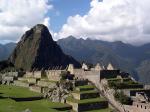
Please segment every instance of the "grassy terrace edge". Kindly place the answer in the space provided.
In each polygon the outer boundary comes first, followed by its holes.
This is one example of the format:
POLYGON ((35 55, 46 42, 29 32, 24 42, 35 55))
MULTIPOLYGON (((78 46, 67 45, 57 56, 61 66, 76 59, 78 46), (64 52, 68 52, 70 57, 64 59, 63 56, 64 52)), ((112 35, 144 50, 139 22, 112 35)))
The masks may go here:
POLYGON ((84 104, 89 103, 93 102, 91 103, 95 102, 96 104, 96 102, 107 101, 103 98, 94 98, 81 100, 74 99, 73 97, 69 96, 67 99, 67 100, 73 102, 73 103, 84 104))

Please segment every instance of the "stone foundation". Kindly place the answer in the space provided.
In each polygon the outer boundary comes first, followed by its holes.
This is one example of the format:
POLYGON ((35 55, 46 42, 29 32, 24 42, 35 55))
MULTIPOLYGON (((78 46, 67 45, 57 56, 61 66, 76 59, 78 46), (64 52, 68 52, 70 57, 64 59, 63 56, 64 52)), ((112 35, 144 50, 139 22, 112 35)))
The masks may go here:
POLYGON ((37 84, 39 86, 52 88, 57 84, 52 82, 46 81, 38 81, 37 84))
POLYGON ((36 84, 37 80, 36 78, 29 78, 27 79, 28 83, 36 84))
POLYGON ((17 81, 14 81, 14 85, 16 86, 25 87, 29 88, 30 84, 26 82, 19 81, 15 80, 17 81))
POLYGON ((42 87, 35 85, 29 87, 30 90, 35 92, 42 93, 43 91, 42 92, 42 87))
POLYGON ((93 98, 100 97, 99 93, 97 92, 93 93, 84 93, 86 94, 82 93, 84 94, 76 93, 72 93, 73 97, 78 100, 86 99, 93 98))
POLYGON ((73 110, 77 112, 87 111, 92 110, 101 109, 108 108, 108 102, 106 101, 94 102, 90 103, 86 103, 82 104, 74 103, 70 101, 67 100, 66 103, 70 105, 72 105, 73 110))

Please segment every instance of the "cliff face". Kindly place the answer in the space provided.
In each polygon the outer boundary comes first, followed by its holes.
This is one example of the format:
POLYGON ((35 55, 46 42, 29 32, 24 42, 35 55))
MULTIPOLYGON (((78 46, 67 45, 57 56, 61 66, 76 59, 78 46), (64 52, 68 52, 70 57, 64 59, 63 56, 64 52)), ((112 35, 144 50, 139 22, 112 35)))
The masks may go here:
POLYGON ((47 27, 41 24, 38 24, 32 28, 24 34, 11 55, 8 60, 15 65, 16 68, 22 68, 26 70, 30 70, 35 68, 38 69, 42 69, 42 68, 46 69, 51 68, 55 66, 62 66, 62 68, 65 68, 69 63, 74 64, 75 67, 80 67, 80 63, 78 62, 73 58, 72 57, 65 54, 63 52, 59 46, 55 41, 53 41, 52 37, 47 27))

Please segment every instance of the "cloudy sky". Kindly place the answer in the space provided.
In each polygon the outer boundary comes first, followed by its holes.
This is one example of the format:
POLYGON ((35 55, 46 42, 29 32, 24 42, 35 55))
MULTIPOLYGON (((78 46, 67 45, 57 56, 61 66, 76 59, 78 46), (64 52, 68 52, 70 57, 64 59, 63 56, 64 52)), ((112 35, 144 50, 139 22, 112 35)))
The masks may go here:
POLYGON ((47 25, 55 40, 66 37, 72 35, 78 38, 85 38, 98 39, 106 41, 121 41, 132 44, 137 45, 145 44, 150 42, 150 0, 102 0, 104 1, 98 0, 0 0, 0 43, 4 43, 12 41, 18 41, 23 33, 30 28, 39 23, 47 25))

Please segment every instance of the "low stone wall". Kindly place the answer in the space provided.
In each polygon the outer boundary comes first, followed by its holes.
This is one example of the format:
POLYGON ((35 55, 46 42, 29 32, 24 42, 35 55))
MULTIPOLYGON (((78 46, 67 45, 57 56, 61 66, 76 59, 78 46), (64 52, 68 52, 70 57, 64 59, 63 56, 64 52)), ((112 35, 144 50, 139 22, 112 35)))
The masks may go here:
POLYGON ((28 83, 36 84, 37 80, 36 78, 27 78, 28 83))
POLYGON ((95 88, 82 88, 76 87, 75 90, 80 91, 86 91, 91 90, 95 90, 95 88))
POLYGON ((88 80, 76 80, 75 82, 75 86, 79 86, 86 85, 88 84, 88 80))
POLYGON ((90 93, 80 94, 80 99, 84 99, 93 98, 101 97, 100 96, 98 92, 93 92, 95 93, 90 93))
POLYGON ((146 89, 150 89, 150 85, 144 85, 145 90, 146 89))
POLYGON ((47 87, 52 88, 57 85, 55 84, 57 83, 46 81, 39 81, 38 80, 37 85, 44 87, 47 87))
POLYGON ((25 77, 28 78, 33 77, 33 72, 26 72, 25 77))
POLYGON ((35 92, 42 93, 42 87, 35 85, 29 87, 30 90, 35 92))
POLYGON ((66 103, 70 105, 71 105, 73 110, 78 112, 78 103, 74 103, 70 101, 67 100, 66 103))
POLYGON ((97 102, 87 103, 82 104, 74 103, 70 101, 67 100, 66 103, 70 105, 72 105, 73 110, 79 112, 83 111, 94 110, 99 109, 108 108, 108 102, 106 101, 97 102))
POLYGON ((37 97, 32 97, 20 98, 12 97, 10 98, 18 102, 25 101, 31 101, 40 100, 44 98, 41 96, 35 96, 37 97))
POLYGON ((15 86, 26 87, 28 88, 30 85, 29 83, 16 80, 15 82, 14 80, 14 84, 15 86))
POLYGON ((90 103, 82 104, 78 104, 78 112, 92 110, 101 109, 108 108, 108 102, 106 101, 102 101, 100 102, 90 103))
POLYGON ((150 96, 150 90, 148 90, 144 89, 146 90, 142 89, 133 90, 125 89, 127 90, 123 90, 124 94, 128 96, 136 96, 136 93, 139 92, 144 92, 149 98, 150 96))
POLYGON ((27 78, 23 77, 19 77, 18 80, 21 81, 27 81, 27 78))
POLYGON ((42 78, 42 71, 35 71, 34 73, 33 71, 34 78, 42 78))
POLYGON ((95 98, 100 97, 99 93, 97 92, 93 93, 87 93, 83 94, 77 93, 72 93, 72 94, 74 98, 75 99, 82 100, 82 99, 95 98))
POLYGON ((14 81, 14 77, 12 76, 4 76, 3 79, 5 81, 14 81))
POLYGON ((120 70, 101 70, 100 73, 100 79, 107 78, 105 79, 110 78, 116 78, 118 74, 119 75, 120 74, 120 70))
POLYGON ((60 70, 50 70, 46 71, 47 76, 49 80, 54 81, 60 81, 61 77, 60 74, 64 71, 60 70))

